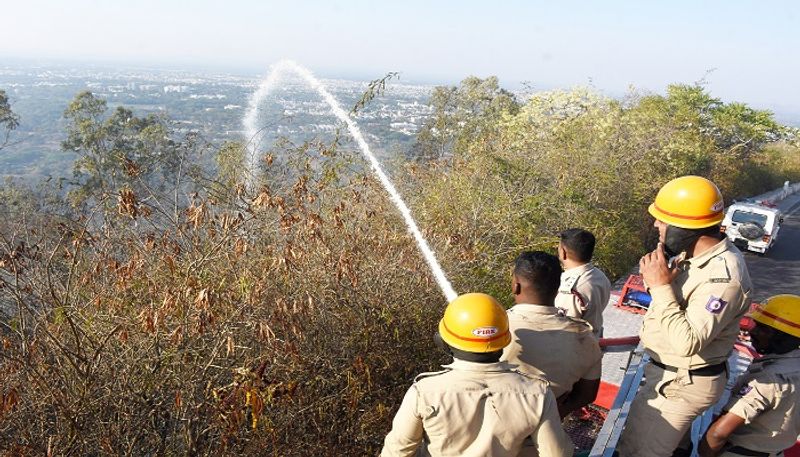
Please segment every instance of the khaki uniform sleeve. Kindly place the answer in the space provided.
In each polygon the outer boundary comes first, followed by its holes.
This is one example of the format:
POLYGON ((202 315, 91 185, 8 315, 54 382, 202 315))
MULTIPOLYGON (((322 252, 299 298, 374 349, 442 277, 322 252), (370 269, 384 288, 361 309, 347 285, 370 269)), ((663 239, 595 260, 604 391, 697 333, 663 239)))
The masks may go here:
POLYGON ((573 456, 574 446, 570 439, 563 429, 560 419, 555 398, 552 392, 548 390, 544 402, 544 406, 540 422, 538 427, 532 435, 532 439, 538 449, 539 455, 543 456, 564 457, 569 457, 573 456))
POLYGON ((392 429, 387 435, 385 439, 384 446, 381 453, 381 457, 387 457, 414 456, 423 438, 423 425, 421 416, 418 413, 417 407, 418 393, 416 387, 412 386, 405 395, 398 411, 393 420, 392 429))
POLYGON ((581 298, 575 297, 575 301, 578 302, 578 307, 582 303, 584 313, 588 311, 601 301, 599 297, 600 291, 589 279, 588 277, 581 277, 573 289, 581 298))
POLYGON ((566 316, 583 319, 584 309, 582 301, 572 292, 569 293, 559 292, 555 301, 555 306, 563 311, 566 316))
MULTIPOLYGON (((592 335, 592 338, 585 338, 580 349, 581 353, 580 356, 591 360, 591 364, 585 372, 580 375, 580 379, 591 380, 596 380, 601 378, 602 372, 602 364, 603 354, 597 338, 592 335)), ((587 363, 582 366, 586 367, 587 363)))
POLYGON ((699 286, 692 294, 685 310, 681 308, 676 298, 671 283, 651 288, 652 302, 649 311, 659 324, 663 333, 677 354, 688 357, 696 354, 718 335, 722 329, 737 317, 744 295, 739 281, 731 280, 730 282, 720 283, 708 282, 699 286))
POLYGON ((596 362, 582 378, 588 380, 596 380, 601 378, 602 374, 602 354, 596 362))
POLYGON ((773 399, 775 398, 774 385, 761 382, 754 378, 747 384, 736 394, 732 396, 725 409, 729 412, 745 420, 745 424, 749 424, 763 412, 773 408, 773 399))

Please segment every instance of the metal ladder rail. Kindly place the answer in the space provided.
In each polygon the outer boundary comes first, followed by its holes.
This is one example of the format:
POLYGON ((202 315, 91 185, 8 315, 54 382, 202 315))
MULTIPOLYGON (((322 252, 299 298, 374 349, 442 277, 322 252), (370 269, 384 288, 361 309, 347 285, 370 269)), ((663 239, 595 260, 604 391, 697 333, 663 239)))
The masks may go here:
POLYGON ((637 393, 644 374, 644 367, 649 360, 649 356, 645 355, 643 347, 640 343, 632 353, 628 366, 617 396, 598 435, 594 445, 589 453, 589 457, 612 457, 627 419, 631 404, 637 393))

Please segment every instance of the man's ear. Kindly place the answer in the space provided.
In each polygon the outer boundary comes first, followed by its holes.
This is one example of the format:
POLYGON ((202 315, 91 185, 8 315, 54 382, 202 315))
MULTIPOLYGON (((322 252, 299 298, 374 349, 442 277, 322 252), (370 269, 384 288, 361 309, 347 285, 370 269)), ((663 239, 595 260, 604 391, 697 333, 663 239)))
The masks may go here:
POLYGON ((520 295, 521 293, 521 284, 515 279, 512 283, 512 291, 513 295, 520 295))
POLYGON ((558 253, 558 258, 563 261, 567 260, 567 252, 564 246, 560 244, 559 245, 557 249, 558 253))

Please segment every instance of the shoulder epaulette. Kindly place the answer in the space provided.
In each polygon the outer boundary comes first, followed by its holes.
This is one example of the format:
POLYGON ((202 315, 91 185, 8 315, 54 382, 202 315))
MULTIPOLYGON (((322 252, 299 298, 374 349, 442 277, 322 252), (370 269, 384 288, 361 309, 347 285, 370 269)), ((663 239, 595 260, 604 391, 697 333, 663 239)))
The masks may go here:
POLYGON ((548 386, 550 386, 550 383, 546 378, 535 375, 521 371, 521 370, 515 368, 512 371, 528 379, 539 381, 543 383, 548 386))
POLYGON ((594 331, 593 330, 592 324, 584 319, 572 316, 564 315, 562 317, 570 321, 570 323, 574 324, 577 326, 581 327, 590 332, 594 331))
POLYGON ((562 279, 559 288, 558 292, 564 294, 571 294, 574 288, 581 276, 580 274, 576 274, 569 276, 562 279))
POLYGON ((448 368, 446 369, 434 372, 425 372, 420 374, 415 377, 414 381, 415 383, 423 379, 440 375, 447 373, 451 371, 452 370, 448 368))
POLYGON ((726 259, 723 255, 719 255, 710 260, 709 282, 716 283, 726 283, 731 281, 731 277, 726 259))

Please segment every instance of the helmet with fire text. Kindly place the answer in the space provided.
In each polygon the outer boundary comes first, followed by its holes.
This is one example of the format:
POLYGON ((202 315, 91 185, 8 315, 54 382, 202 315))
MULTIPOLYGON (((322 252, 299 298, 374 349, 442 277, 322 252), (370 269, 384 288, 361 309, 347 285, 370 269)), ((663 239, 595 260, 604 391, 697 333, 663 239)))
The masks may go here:
POLYGON ((511 339, 507 314, 504 308, 491 296, 481 293, 468 293, 459 296, 449 303, 442 318, 439 323, 439 333, 442 340, 453 348, 472 353, 488 353, 500 350, 509 344, 511 339))

